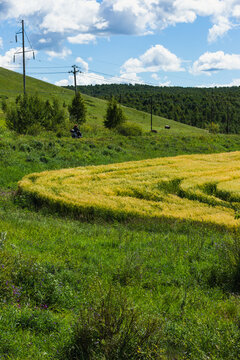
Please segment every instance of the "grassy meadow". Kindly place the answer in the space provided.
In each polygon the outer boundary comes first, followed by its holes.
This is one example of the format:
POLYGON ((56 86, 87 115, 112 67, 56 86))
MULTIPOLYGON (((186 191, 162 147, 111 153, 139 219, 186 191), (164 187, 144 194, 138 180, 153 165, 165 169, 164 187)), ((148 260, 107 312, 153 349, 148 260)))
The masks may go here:
MULTIPOLYGON (((44 190, 48 187, 47 176, 54 176, 55 195, 63 189, 59 187, 60 174, 69 173, 73 175, 72 181, 79 172, 83 178, 77 185, 89 193, 93 191, 93 181, 96 201, 99 193, 105 191, 104 203, 113 195, 106 192, 118 192, 117 199, 122 199, 127 207, 130 200, 149 203, 157 185, 160 197, 191 203, 193 214, 196 209, 192 204, 198 203, 204 207, 225 213, 230 213, 232 221, 238 223, 238 184, 240 138, 236 135, 211 135, 204 131, 172 122, 170 131, 163 128, 167 120, 153 117, 159 133, 149 133, 149 115, 126 108, 128 120, 142 125, 144 135, 133 137, 125 137, 103 128, 103 116, 107 105, 104 101, 84 96, 88 109, 87 123, 82 129, 83 139, 73 140, 68 132, 59 137, 51 133, 41 133, 36 136, 18 135, 6 129, 2 115, 0 122, 0 359, 30 360, 35 359, 83 360, 154 359, 196 359, 203 360, 238 359, 240 352, 240 241, 238 227, 233 231, 231 226, 208 226, 207 221, 196 224, 192 221, 166 220, 157 221, 150 218, 127 218, 119 222, 111 211, 107 219, 91 216, 76 219, 69 211, 53 208, 47 203, 32 202, 25 193, 17 193, 18 181, 31 181, 28 186, 33 186, 46 174, 44 190)), ((5 95, 8 89, 8 101, 14 101, 13 89, 21 83, 12 85, 11 76, 17 81, 18 75, 8 74, 10 82, 5 82, 5 95)), ((41 88, 48 93, 50 85, 34 80, 33 91, 41 88)), ((61 180, 66 190, 74 190, 69 177, 61 180)), ((66 93, 63 98, 66 103, 70 101, 72 93, 64 89, 66 93)), ((57 97, 62 90, 55 87, 51 90, 57 97)))

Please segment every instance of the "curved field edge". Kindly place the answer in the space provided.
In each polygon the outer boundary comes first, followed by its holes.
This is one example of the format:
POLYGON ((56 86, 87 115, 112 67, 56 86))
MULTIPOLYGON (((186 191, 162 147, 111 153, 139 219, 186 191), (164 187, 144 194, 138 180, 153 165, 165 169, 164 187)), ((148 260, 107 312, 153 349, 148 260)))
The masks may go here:
POLYGON ((81 167, 36 173, 25 176, 18 184, 20 192, 26 194, 39 205, 45 204, 62 213, 88 218, 100 217, 109 220, 151 219, 158 221, 165 219, 210 224, 230 228, 238 228, 240 223, 239 217, 240 203, 240 152, 203 155, 189 155, 129 162, 109 165, 81 167))

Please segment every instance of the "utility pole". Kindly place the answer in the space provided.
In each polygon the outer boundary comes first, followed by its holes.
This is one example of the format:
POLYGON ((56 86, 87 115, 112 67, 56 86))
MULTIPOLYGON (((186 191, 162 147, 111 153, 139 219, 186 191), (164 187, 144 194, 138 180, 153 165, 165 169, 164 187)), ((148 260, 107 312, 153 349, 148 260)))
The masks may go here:
POLYGON ((227 104, 227 128, 226 131, 227 129, 227 134, 229 134, 229 104, 227 104))
POLYGON ((151 132, 152 130, 152 112, 153 108, 152 95, 151 97, 151 132))
POLYGON ((69 73, 73 73, 74 75, 74 80, 75 94, 76 96, 77 90, 77 81, 76 76, 78 72, 81 73, 81 72, 82 71, 78 70, 78 66, 74 65, 72 66, 73 70, 69 71, 69 73))
MULTIPOLYGON (((32 52, 33 54, 33 59, 35 59, 35 55, 33 49, 25 51, 25 35, 24 24, 24 20, 22 20, 21 23, 22 27, 20 31, 18 31, 15 35, 16 43, 17 41, 17 36, 18 34, 22 34, 22 51, 17 51, 14 55, 13 60, 15 63, 15 55, 20 54, 22 54, 22 59, 23 65, 22 63, 23 69, 23 88, 24 96, 26 93, 26 74, 25 57, 25 53, 28 52, 32 52)), ((31 48, 31 45, 28 38, 28 41, 31 48)))
POLYGON ((22 43, 23 59, 23 80, 24 96, 26 93, 26 79, 25 62, 25 47, 24 30, 24 20, 22 20, 22 43))

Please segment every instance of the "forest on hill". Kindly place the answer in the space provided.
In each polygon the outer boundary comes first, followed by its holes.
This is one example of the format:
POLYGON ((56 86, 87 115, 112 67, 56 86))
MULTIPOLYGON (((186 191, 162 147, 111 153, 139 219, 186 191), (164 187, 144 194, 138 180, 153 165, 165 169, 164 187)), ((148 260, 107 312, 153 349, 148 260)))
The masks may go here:
MULTIPOLYGON (((201 128, 209 128, 212 124, 217 125, 218 132, 225 133, 231 133, 240 134, 240 87, 204 88, 161 87, 146 85, 116 84, 100 85, 78 86, 79 91, 85 94, 108 100, 113 96, 123 105, 147 112, 151 112, 151 108, 154 115, 157 115, 183 123, 201 128)), ((69 90, 74 87, 68 86, 69 90)))

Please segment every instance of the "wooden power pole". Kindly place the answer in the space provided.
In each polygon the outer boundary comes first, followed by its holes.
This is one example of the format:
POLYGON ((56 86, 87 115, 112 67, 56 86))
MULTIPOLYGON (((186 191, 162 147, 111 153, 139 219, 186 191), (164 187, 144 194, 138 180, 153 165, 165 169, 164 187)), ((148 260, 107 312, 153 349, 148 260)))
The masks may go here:
MULTIPOLYGON (((24 96, 26 93, 26 65, 25 56, 26 52, 32 52, 33 54, 33 59, 35 59, 35 55, 30 43, 29 43, 31 48, 32 49, 26 50, 25 49, 25 33, 24 24, 24 20, 22 20, 21 23, 21 30, 19 31, 15 34, 16 41, 17 43, 17 36, 18 34, 22 34, 22 50, 16 52, 14 55, 13 61, 15 62, 15 55, 20 54, 22 54, 22 58, 23 76, 23 88, 24 96)), ((29 38, 28 41, 29 42, 29 38)))
POLYGON ((74 80, 75 94, 77 93, 77 80, 76 76, 78 72, 82 73, 80 72, 82 71, 78 70, 78 66, 74 65, 72 66, 73 70, 69 71, 69 73, 73 73, 74 75, 74 80))
POLYGON ((23 82, 24 96, 26 93, 26 78, 25 61, 25 46, 24 29, 24 20, 22 20, 22 44, 23 60, 23 82))

